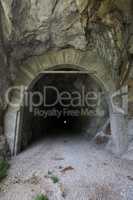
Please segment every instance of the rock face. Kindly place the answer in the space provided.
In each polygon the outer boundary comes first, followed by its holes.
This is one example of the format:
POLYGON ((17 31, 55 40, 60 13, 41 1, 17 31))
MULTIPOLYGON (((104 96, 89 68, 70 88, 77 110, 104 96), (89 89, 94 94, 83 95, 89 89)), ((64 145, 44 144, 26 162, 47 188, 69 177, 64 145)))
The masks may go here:
POLYGON ((9 72, 8 74, 7 62, 7 58, 4 51, 3 46, 1 40, 0 42, 0 136, 3 132, 3 116, 5 107, 4 102, 4 96, 9 84, 8 78, 9 78, 8 76, 9 72))
MULTIPOLYGON (((95 0, 4 0, 0 0, 0 42, 0 97, 2 99, 9 84, 9 80, 13 81, 15 78, 17 68, 20 63, 30 57, 35 55, 39 55, 49 50, 64 49, 70 47, 83 51, 96 49, 99 56, 103 59, 107 66, 111 68, 112 74, 112 78, 116 80, 121 79, 122 64, 126 66, 126 62, 132 63, 133 45, 133 11, 133 5, 132 0, 103 0, 99 1, 95 0)), ((1 117, 0 119, 0 127, 3 123, 1 117)), ((0 111, 0 116, 3 116, 3 112, 0 111)), ((3 110, 3 104, 0 109, 3 110)))
POLYGON ((5 157, 6 153, 6 141, 3 135, 4 131, 4 129, 3 120, 5 107, 4 96, 9 84, 8 78, 8 74, 7 63, 6 64, 7 60, 2 46, 1 40, 0 42, 0 159, 4 157, 5 157))
POLYGON ((68 46, 72 46, 79 49, 85 49, 87 43, 86 41, 85 34, 84 30, 80 21, 80 16, 76 4, 74 0, 69 0, 65 1, 59 0, 41 0, 37 1, 35 0, 29 1, 31 0, 19 1, 15 0, 12 6, 13 30, 11 37, 14 44, 16 45, 14 50, 17 54, 19 48, 21 48, 20 57, 24 54, 29 54, 33 55, 35 54, 39 54, 51 48, 63 48, 68 46))
POLYGON ((100 1, 92 0, 48 0, 16 0, 12 1, 6 0, 5 2, 1 1, 2 8, 4 12, 3 15, 3 29, 8 40, 8 45, 10 48, 10 53, 15 59, 19 59, 27 57, 33 55, 41 54, 47 50, 55 48, 55 49, 64 48, 71 46, 77 49, 84 50, 88 48, 88 43, 93 40, 93 43, 100 53, 101 57, 109 64, 115 66, 120 65, 120 61, 123 55, 123 49, 127 43, 129 30, 131 31, 132 19, 132 9, 131 0, 122 1, 124 0, 114 1, 104 0, 100 1))

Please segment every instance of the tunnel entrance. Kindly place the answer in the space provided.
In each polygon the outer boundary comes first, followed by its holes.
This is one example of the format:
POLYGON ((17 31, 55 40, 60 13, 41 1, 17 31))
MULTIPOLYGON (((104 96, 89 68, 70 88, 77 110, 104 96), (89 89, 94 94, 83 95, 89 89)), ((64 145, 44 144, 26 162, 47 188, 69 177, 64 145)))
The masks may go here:
POLYGON ((34 82, 30 86, 26 92, 24 99, 24 103, 21 109, 21 118, 20 122, 19 133, 21 136, 20 147, 20 151, 21 151, 28 147, 30 144, 48 136, 52 138, 64 133, 69 135, 80 134, 90 139, 94 137, 102 128, 106 122, 108 118, 109 112, 104 89, 97 79, 92 76, 92 75, 85 71, 75 70, 75 68, 68 68, 64 66, 61 69, 55 68, 54 71, 46 71, 40 74, 34 82))

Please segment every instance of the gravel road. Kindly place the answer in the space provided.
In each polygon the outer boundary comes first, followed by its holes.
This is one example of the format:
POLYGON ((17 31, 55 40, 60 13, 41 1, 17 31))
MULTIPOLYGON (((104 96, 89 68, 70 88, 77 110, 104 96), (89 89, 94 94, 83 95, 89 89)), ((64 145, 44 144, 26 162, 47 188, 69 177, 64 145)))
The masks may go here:
POLYGON ((120 159, 115 157, 105 150, 104 146, 95 144, 78 135, 71 136, 66 134, 61 136, 45 138, 31 146, 26 150, 11 160, 11 166, 8 177, 4 180, 0 186, 0 200, 33 200, 36 195, 41 193, 47 195, 50 200, 64 200, 62 199, 71 200, 133 200, 133 161, 125 159, 120 159), (54 178, 59 179, 54 183, 54 178))

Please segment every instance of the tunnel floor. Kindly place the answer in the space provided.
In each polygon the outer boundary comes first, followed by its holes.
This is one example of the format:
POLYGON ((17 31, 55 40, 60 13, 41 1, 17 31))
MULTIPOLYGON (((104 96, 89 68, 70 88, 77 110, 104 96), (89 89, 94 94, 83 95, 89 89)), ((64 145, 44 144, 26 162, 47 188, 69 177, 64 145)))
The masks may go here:
POLYGON ((96 146, 94 142, 90 142, 80 135, 76 134, 72 136, 66 133, 57 135, 55 138, 47 137, 42 140, 35 143, 27 149, 11 160, 11 167, 7 179, 0 186, 1 190, 0 195, 0 200, 5 200, 9 199, 20 200, 20 195, 22 200, 29 200, 33 199, 36 195, 41 193, 46 194, 49 198, 49 200, 83 200, 98 199, 96 195, 106 195, 103 199, 118 200, 128 200, 124 196, 128 193, 132 199, 133 184, 130 177, 132 177, 133 162, 129 162, 126 160, 121 160, 108 153, 103 146, 96 146), (53 183, 52 177, 58 178, 57 183, 53 183), (129 188, 131 189, 129 192, 129 188))

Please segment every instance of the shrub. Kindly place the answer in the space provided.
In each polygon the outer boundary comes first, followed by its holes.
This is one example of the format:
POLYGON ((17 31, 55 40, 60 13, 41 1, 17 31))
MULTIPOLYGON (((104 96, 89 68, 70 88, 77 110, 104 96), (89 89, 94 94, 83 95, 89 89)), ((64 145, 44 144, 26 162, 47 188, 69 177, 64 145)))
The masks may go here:
POLYGON ((49 200, 47 196, 42 194, 38 195, 37 195, 35 199, 36 200, 49 200))
POLYGON ((5 160, 0 160, 0 180, 4 179, 7 175, 7 173, 9 166, 8 162, 5 160))

